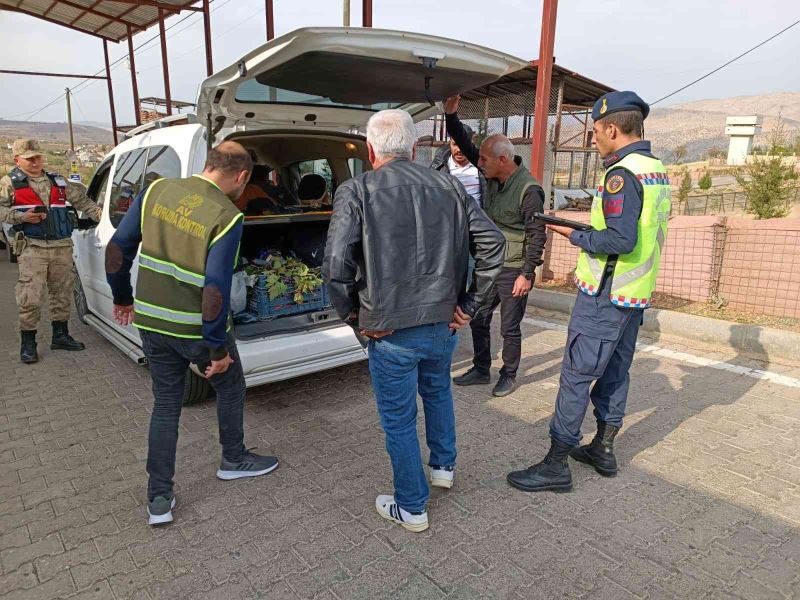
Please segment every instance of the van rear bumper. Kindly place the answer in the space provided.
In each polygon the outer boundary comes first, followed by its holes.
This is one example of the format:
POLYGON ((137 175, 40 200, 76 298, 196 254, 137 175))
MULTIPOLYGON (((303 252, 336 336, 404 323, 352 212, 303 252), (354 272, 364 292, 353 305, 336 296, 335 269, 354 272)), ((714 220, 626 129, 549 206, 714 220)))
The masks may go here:
POLYGON ((237 347, 244 372, 247 387, 251 387, 301 376, 365 360, 367 356, 348 325, 338 327, 255 340, 237 340, 237 347))

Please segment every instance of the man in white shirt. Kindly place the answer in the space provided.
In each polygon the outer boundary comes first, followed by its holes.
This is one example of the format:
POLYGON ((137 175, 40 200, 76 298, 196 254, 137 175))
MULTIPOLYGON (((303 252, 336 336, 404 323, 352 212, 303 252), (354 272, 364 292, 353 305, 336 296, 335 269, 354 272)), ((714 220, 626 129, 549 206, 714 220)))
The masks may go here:
MULTIPOLYGON (((436 154, 430 166, 433 169, 447 172, 458 179, 472 198, 483 208, 483 191, 485 187, 485 179, 479 171, 462 152, 456 143, 451 139, 448 146, 443 146, 436 154)), ((472 130, 466 126, 471 136, 473 134, 472 130)))

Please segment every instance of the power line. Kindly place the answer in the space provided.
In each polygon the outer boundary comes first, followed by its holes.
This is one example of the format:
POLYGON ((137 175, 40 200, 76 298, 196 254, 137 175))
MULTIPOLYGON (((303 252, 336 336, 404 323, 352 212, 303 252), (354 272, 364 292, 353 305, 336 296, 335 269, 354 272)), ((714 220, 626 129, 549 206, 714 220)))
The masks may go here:
POLYGON ((772 40, 799 24, 800 24, 800 20, 798 20, 756 45, 706 74, 663 97, 655 101, 650 103, 650 107, 692 86, 726 67, 772 40))

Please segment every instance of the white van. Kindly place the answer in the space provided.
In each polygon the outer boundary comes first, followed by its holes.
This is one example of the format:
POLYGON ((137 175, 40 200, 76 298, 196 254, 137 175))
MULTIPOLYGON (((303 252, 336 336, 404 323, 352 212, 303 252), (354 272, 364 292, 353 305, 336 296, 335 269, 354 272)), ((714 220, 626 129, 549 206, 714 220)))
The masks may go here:
MULTIPOLYGON (((161 177, 186 177, 202 171, 208 147, 227 139, 236 140, 250 150, 261 173, 269 173, 270 185, 277 187, 283 200, 278 214, 246 214, 241 255, 250 258, 269 249, 289 250, 301 237, 307 243, 323 244, 331 214, 329 200, 304 207, 303 188, 326 187, 323 197, 332 198, 338 184, 369 168, 365 138, 365 123, 374 112, 390 107, 407 110, 417 122, 442 111, 436 101, 489 83, 526 65, 521 59, 470 44, 426 35, 365 28, 303 28, 267 43, 201 83, 196 114, 186 125, 169 125, 169 119, 134 130, 130 138, 118 145, 100 164, 88 188, 88 195, 104 208, 102 219, 96 226, 73 233, 76 272, 75 299, 79 316, 134 360, 145 363, 137 329, 117 325, 112 318, 112 296, 105 279, 104 250, 134 197, 152 181, 161 177)), ((367 356, 350 328, 342 323, 330 306, 310 312, 236 325, 234 331, 248 387, 285 379, 362 360, 367 356)), ((205 379, 191 369, 186 379, 185 403, 205 399, 210 387, 205 379)), ((131 277, 135 280, 138 264, 134 264, 131 277)))

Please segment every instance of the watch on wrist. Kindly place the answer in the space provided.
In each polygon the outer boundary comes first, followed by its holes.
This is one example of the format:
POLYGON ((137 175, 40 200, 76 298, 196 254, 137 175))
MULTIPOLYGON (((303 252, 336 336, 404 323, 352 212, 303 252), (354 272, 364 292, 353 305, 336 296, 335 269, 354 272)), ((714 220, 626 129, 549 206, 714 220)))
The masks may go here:
POLYGON ((529 281, 531 281, 534 275, 534 273, 532 272, 522 272, 521 275, 529 281))

